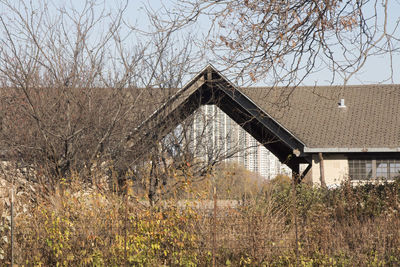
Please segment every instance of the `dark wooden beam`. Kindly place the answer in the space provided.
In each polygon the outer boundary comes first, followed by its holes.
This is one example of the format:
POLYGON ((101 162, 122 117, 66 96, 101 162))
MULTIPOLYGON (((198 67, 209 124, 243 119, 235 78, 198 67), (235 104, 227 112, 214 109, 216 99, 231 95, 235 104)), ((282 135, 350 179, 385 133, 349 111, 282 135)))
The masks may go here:
POLYGON ((273 135, 277 137, 289 146, 293 150, 297 149, 301 152, 303 151, 304 145, 299 141, 292 135, 279 125, 274 119, 270 117, 261 110, 251 101, 238 90, 233 90, 229 88, 225 88, 223 83, 218 85, 218 89, 222 91, 227 95, 233 99, 239 105, 247 111, 253 117, 262 123, 273 135))
POLYGON ((306 176, 311 169, 312 167, 312 163, 309 163, 305 170, 301 173, 300 180, 302 181, 306 176))

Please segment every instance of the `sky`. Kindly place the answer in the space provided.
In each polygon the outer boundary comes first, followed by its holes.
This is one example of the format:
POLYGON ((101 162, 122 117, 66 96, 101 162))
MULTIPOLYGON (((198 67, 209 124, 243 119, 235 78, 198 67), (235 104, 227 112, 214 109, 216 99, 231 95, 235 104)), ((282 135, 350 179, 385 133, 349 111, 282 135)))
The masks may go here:
MULTIPOLYGON (((385 54, 375 55, 368 58, 363 68, 355 75, 351 79, 347 84, 362 84, 387 83, 400 83, 400 56, 398 52, 392 57, 393 67, 393 81, 389 79, 391 76, 391 71, 389 67, 390 58, 389 54, 385 54)), ((172 8, 172 1, 166 0, 162 1, 156 0, 148 0, 147 2, 131 1, 132 7, 137 15, 139 24, 146 21, 146 19, 141 11, 143 10, 143 6, 151 6, 155 11, 163 7, 172 8)), ((331 80, 331 72, 326 68, 308 76, 303 83, 304 85, 325 84, 330 84, 331 80)), ((393 31, 394 25, 399 22, 400 12, 400 1, 396 0, 390 0, 388 10, 388 29, 393 31)), ((205 17, 203 17, 196 26, 196 30, 207 32, 209 23, 205 17), (204 28, 200 26, 205 25, 204 28)), ((335 83, 341 84, 343 80, 338 76, 335 83)), ((372 8, 369 12, 373 12, 372 8)), ((400 35, 395 37, 400 38, 400 35)), ((400 30, 396 32, 399 34, 400 30)))
MULTIPOLYGON (((393 82, 388 79, 390 75, 390 70, 388 66, 390 59, 388 54, 381 54, 369 58, 364 66, 349 82, 349 84, 356 84, 389 83, 393 82)), ((149 21, 146 15, 146 9, 150 8, 155 11, 160 11, 164 8, 173 9, 173 3, 177 0, 128 0, 128 2, 125 20, 141 30, 146 31, 150 29, 149 21)), ((311 74, 303 81, 303 85, 312 85, 317 84, 321 85, 330 83, 331 79, 331 72, 325 68, 315 73, 311 74)), ((400 9, 400 0, 390 0, 388 28, 393 27, 399 19, 400 9)), ((185 30, 199 35, 200 36, 206 32, 210 23, 206 17, 202 17, 193 27, 187 28, 185 30)), ((400 83, 400 56, 398 54, 393 57, 394 67, 393 83, 400 83)), ((54 5, 58 5, 62 3, 66 5, 72 5, 79 8, 84 1, 78 0, 60 1, 62 0, 53 0, 54 5)), ((104 0, 103 4, 108 8, 113 9, 121 6, 122 0, 104 0)), ((201 70, 203 66, 207 64, 208 60, 206 56, 198 66, 198 70, 194 70, 193 73, 201 70)), ((338 84, 342 83, 342 79, 339 76, 334 82, 338 84)), ((223 74, 229 77, 230 75, 226 70, 223 74)), ((0 13, 4 12, 0 2, 0 13)), ((263 85, 261 80, 257 85, 263 85)))

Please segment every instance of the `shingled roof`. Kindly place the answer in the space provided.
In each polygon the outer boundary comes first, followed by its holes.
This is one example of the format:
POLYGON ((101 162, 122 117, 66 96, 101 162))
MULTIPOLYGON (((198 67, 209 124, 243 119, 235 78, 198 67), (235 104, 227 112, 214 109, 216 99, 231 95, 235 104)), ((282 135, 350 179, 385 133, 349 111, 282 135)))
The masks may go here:
POLYGON ((298 139, 305 145, 305 152, 310 151, 324 150, 333 152, 358 151, 399 151, 400 143, 400 85, 359 85, 355 86, 323 86, 313 87, 279 88, 260 87, 254 88, 240 88, 239 90, 298 139), (338 103, 342 97, 345 101, 345 108, 339 108, 338 103))

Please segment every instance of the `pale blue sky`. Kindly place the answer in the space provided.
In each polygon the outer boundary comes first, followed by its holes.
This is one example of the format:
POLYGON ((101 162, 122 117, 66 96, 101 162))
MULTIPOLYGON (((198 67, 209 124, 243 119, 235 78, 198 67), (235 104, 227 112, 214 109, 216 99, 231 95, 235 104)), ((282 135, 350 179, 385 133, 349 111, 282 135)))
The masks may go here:
MULTIPOLYGON (((357 74, 353 76, 349 82, 349 84, 364 84, 379 83, 383 81, 386 83, 391 83, 391 80, 388 80, 391 75, 391 71, 387 64, 390 62, 389 54, 383 54, 381 55, 371 56, 367 61, 365 65, 357 74)), ((145 6, 149 6, 158 11, 163 5, 168 8, 172 7, 173 0, 157 0, 139 1, 133 0, 129 2, 129 12, 136 21, 137 25, 146 29, 147 20, 143 11, 145 6)), ((319 72, 309 75, 303 83, 307 85, 320 84, 328 84, 331 80, 331 72, 328 70, 321 70, 319 72)), ((390 0, 389 3, 388 13, 389 17, 388 25, 388 29, 392 29, 393 27, 399 19, 400 13, 400 1, 396 0, 390 0)), ((393 63, 393 79, 394 83, 400 83, 400 56, 397 52, 392 59, 393 63)), ((200 33, 207 30, 208 23, 207 19, 203 17, 194 29, 200 33)), ((338 76, 335 83, 341 83, 342 79, 338 76)), ((229 76, 229 73, 224 73, 228 76, 229 76)), ((395 37, 400 38, 400 35, 395 37)))
MULTIPOLYGON (((365 84, 381 82, 387 80, 390 76, 390 69, 388 68, 389 56, 384 54, 376 56, 370 57, 361 71, 350 80, 348 84, 365 84)), ((145 31, 150 29, 148 20, 146 16, 145 7, 150 7, 154 10, 160 10, 163 6, 167 8, 172 8, 174 0, 149 0, 145 1, 135 0, 129 0, 125 19, 130 23, 145 31)), ((327 84, 331 79, 331 72, 327 70, 320 70, 322 71, 309 75, 303 83, 307 85, 320 84, 327 84)), ((392 27, 399 20, 400 8, 400 1, 396 0, 390 0, 389 15, 389 27, 392 27)), ((199 36, 207 30, 209 22, 204 16, 195 26, 185 30, 195 33, 199 36)), ((394 83, 400 83, 400 57, 397 53, 393 58, 394 65, 393 68, 393 77, 394 83)), ((74 5, 75 7, 79 7, 83 1, 77 0, 61 1, 53 0, 53 4, 56 6, 63 5, 74 5)), ((121 0, 105 0, 104 5, 108 8, 115 8, 121 6, 121 0)), ((207 58, 204 58, 203 62, 199 65, 198 70, 193 70, 194 73, 199 70, 208 62, 207 58)), ((341 79, 339 76, 335 83, 341 83, 341 79)), ((134 37, 130 42, 131 44, 135 42, 134 37)), ((0 4, 0 12, 4 12, 0 4)), ((224 72, 225 75, 229 77, 229 73, 224 72)), ((385 82, 390 84, 390 80, 385 82)))

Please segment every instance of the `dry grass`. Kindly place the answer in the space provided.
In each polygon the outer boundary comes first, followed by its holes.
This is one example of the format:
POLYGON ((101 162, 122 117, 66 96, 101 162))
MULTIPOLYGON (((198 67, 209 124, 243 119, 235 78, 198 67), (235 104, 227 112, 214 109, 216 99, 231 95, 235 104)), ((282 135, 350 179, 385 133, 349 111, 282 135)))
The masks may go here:
MULTIPOLYGON (((205 266, 211 264, 213 244, 216 250, 216 261, 218 265, 246 266, 283 266, 299 264, 307 266, 323 265, 360 266, 400 265, 400 222, 399 183, 377 186, 366 186, 355 188, 345 185, 336 190, 326 191, 302 185, 297 188, 295 198, 290 183, 282 182, 269 186, 245 202, 235 202, 234 206, 218 207, 216 219, 212 209, 190 205, 185 205, 178 201, 170 200, 157 207, 150 207, 137 200, 133 195, 127 196, 93 188, 74 180, 45 195, 38 185, 17 185, 14 249, 15 263, 22 266, 119 266, 127 263, 133 266, 205 266), (212 243, 214 219, 216 220, 216 243, 212 243)), ((9 195, 3 195, 0 204, 1 220, 0 235, 0 265, 10 264, 9 195)), ((2 180, 3 189, 10 185, 2 180)))

